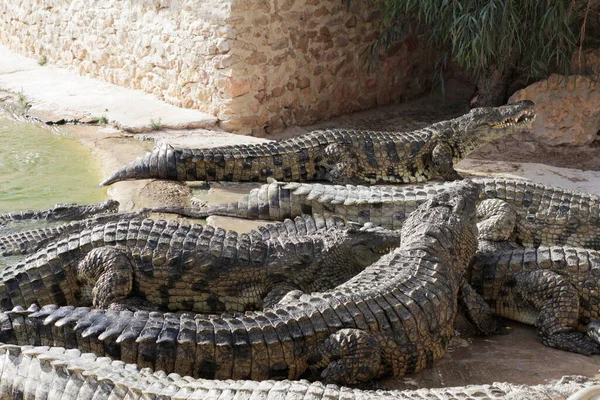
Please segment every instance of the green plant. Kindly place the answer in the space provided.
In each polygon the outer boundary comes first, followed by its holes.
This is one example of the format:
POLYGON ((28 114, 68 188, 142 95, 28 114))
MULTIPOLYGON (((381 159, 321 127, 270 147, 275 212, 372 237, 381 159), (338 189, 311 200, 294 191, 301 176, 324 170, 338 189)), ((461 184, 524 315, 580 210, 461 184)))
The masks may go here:
MULTIPOLYGON (((440 51, 437 67, 438 74, 442 72, 448 60, 452 59, 462 67, 473 72, 479 90, 481 106, 502 102, 511 77, 517 74, 538 78, 554 69, 568 74, 571 55, 584 40, 587 17, 591 12, 590 3, 598 0, 432 0, 371 0, 375 10, 383 14, 381 34, 367 49, 371 57, 369 63, 377 62, 381 50, 397 40, 415 34, 426 39, 430 47, 440 51)), ((438 75, 443 84, 443 75, 438 75)))
POLYGON ((108 124, 108 120, 106 116, 104 115, 102 115, 102 116, 98 118, 98 123, 102 125, 104 125, 108 124))
POLYGON ((46 64, 47 64, 48 60, 46 55, 42 55, 38 60, 38 65, 42 66, 46 64))
POLYGON ((153 119, 150 120, 150 124, 151 128, 153 131, 157 131, 162 129, 162 125, 161 118, 160 118, 156 121, 153 119))
POLYGON ((30 106, 30 104, 27 98, 22 89, 20 90, 22 91, 17 92, 17 100, 20 106, 24 108, 29 108, 30 106))

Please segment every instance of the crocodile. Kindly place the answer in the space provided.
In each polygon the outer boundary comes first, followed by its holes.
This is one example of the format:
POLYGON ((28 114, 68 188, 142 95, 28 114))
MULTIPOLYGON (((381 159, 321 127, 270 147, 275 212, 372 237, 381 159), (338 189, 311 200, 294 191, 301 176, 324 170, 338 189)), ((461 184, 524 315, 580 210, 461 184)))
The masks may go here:
POLYGON ((476 188, 468 182, 460 182, 455 189, 426 202, 408 218, 401 231, 402 245, 346 282, 328 291, 307 294, 293 290, 276 304, 261 311, 206 316, 142 311, 133 312, 82 307, 32 306, 26 310, 21 307, 0 314, 0 342, 12 344, 55 345, 103 354, 144 367, 196 377, 219 379, 295 379, 306 377, 344 385, 358 384, 386 376, 400 376, 429 367, 444 354, 453 333, 453 326, 458 307, 458 290, 465 285, 464 274, 477 248, 477 234, 475 210, 476 188))
MULTIPOLYGON (((525 247, 537 247, 541 245, 566 245, 600 250, 600 196, 545 185, 521 179, 495 177, 497 178, 471 178, 481 191, 478 211, 480 218, 479 229, 481 238, 492 240, 515 240, 525 247)), ((156 211, 177 213, 195 218, 204 218, 211 215, 218 215, 250 219, 279 220, 303 214, 330 214, 361 224, 370 222, 388 229, 400 229, 407 216, 421 204, 445 190, 451 183, 433 183, 405 186, 375 186, 327 185, 316 183, 294 183, 272 182, 253 190, 239 201, 190 209, 171 207, 158 207, 156 211)))
POLYGON ((547 346, 587 355, 600 354, 600 342, 594 339, 597 325, 592 323, 600 320, 600 251, 573 247, 551 246, 541 246, 537 248, 525 248, 507 243, 493 244, 482 242, 467 275, 468 281, 489 305, 495 315, 511 319, 535 326, 541 342, 547 346), (587 328, 592 328, 590 337, 585 334, 587 328))
POLYGON ((123 167, 100 184, 107 185, 123 180, 154 178, 182 181, 265 181, 269 178, 288 181, 305 181, 322 180, 337 183, 411 183, 425 181, 439 176, 447 180, 456 180, 461 178, 452 165, 468 154, 493 140, 529 126, 535 117, 533 102, 525 100, 518 103, 492 108, 477 108, 458 118, 435 123, 428 127, 410 132, 384 132, 337 129, 313 131, 295 138, 259 144, 226 146, 209 149, 174 148, 167 144, 158 146, 152 151, 123 167))
POLYGON ((139 298, 163 309, 202 312, 233 312, 257 309, 275 302, 291 290, 315 291, 327 289, 343 282, 377 260, 384 253, 399 245, 401 233, 376 227, 344 226, 340 219, 330 218, 317 219, 305 216, 275 224, 247 234, 183 222, 133 218, 94 226, 51 244, 21 263, 1 271, 0 305, 4 309, 31 303, 105 307, 114 306, 133 307, 132 298, 139 298))
POLYGON ((11 400, 17 398, 44 400, 51 398, 66 398, 74 400, 101 399, 121 400, 138 399, 158 400, 179 399, 247 399, 330 400, 335 399, 356 400, 445 400, 450 398, 467 400, 496 399, 562 400, 571 395, 583 393, 598 394, 600 380, 576 376, 567 376, 552 384, 530 386, 502 383, 433 389, 405 390, 364 390, 301 380, 295 381, 228 381, 195 379, 148 369, 73 349, 65 349, 61 347, 0 345, 0 399, 11 400))
POLYGON ((33 253, 41 249, 51 242, 74 233, 113 221, 144 217, 150 215, 150 209, 142 209, 134 212, 118 213, 104 213, 92 216, 84 219, 50 227, 39 228, 0 236, 0 256, 4 257, 8 256, 25 255, 33 253))
POLYGON ((117 212, 120 202, 110 199, 104 202, 84 205, 69 203, 60 203, 49 209, 39 210, 32 210, 16 211, 8 213, 0 214, 0 226, 8 223, 17 221, 40 220, 52 221, 67 220, 77 220, 87 218, 93 215, 105 213, 117 212))

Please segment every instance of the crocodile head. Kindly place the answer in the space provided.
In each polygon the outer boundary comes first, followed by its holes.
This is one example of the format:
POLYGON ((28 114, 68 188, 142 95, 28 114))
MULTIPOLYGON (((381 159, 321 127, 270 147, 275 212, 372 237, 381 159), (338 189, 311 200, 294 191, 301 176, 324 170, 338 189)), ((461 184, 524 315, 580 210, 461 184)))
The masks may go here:
POLYGON ((470 180, 465 179, 455 181, 445 186, 445 190, 439 193, 411 213, 404 223, 401 231, 403 235, 402 249, 416 249, 430 248, 440 256, 444 257, 447 262, 443 264, 452 266, 452 270, 460 274, 464 273, 468 265, 476 253, 478 242, 476 204, 480 194, 480 188, 470 180))
POLYGON ((388 230, 368 223, 362 226, 351 224, 345 233, 348 235, 347 244, 352 258, 363 268, 367 267, 379 260, 381 257, 400 245, 400 231, 388 230))
POLYGON ((51 221, 64 220, 75 220, 84 219, 96 214, 109 213, 113 213, 117 212, 120 202, 110 199, 104 202, 85 205, 82 205, 70 203, 65 203, 57 204, 56 206, 49 210, 46 219, 51 221))
POLYGON ((440 128, 449 139, 450 141, 455 143, 459 152, 458 156, 461 158, 480 147, 494 140, 502 137, 530 126, 535 119, 534 102, 529 100, 524 100, 519 102, 498 107, 490 107, 474 108, 468 113, 458 118, 440 123, 440 128))
POLYGON ((363 225, 345 222, 344 227, 339 227, 318 232, 314 241, 322 243, 311 263, 315 276, 310 283, 310 287, 302 288, 304 292, 329 290, 348 281, 373 264, 393 249, 399 246, 401 237, 399 231, 386 230, 380 227, 376 227, 371 224, 363 225))

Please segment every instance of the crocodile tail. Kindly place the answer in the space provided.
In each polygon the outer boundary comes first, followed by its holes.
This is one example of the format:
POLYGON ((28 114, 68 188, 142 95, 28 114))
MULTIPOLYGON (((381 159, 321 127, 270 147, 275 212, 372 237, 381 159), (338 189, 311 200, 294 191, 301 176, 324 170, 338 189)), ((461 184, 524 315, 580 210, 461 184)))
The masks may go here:
POLYGON ((295 195, 294 190, 301 184, 293 183, 290 184, 270 179, 270 183, 262 185, 258 188, 252 189, 249 194, 238 200, 233 202, 215 204, 197 209, 193 216, 199 217, 216 216, 225 216, 249 219, 256 219, 278 221, 282 221, 287 218, 293 218, 304 214, 311 215, 312 211, 310 202, 305 201, 304 196, 299 196, 295 195))
POLYGON ((0 237, 0 256, 7 257, 5 256, 23 255, 32 253, 38 250, 52 240, 60 236, 69 225, 65 224, 57 227, 43 228, 6 235, 0 237))
POLYGON ((116 182, 132 179, 144 179, 153 178, 176 179, 177 173, 175 166, 175 155, 174 148, 166 143, 155 148, 143 157, 139 157, 114 173, 99 185, 106 186, 116 182))
POLYGON ((310 211, 306 207, 302 208, 298 198, 292 196, 292 191, 286 187, 288 184, 276 181, 274 181, 251 190, 249 194, 237 201, 222 203, 201 207, 194 208, 174 207, 157 207, 152 209, 153 212, 178 214, 179 215, 191 218, 206 218, 209 216, 224 216, 249 219, 257 219, 278 221, 282 221, 287 218, 292 218, 304 214, 310 214, 310 211))
POLYGON ((155 178, 182 181, 213 181, 266 182, 268 178, 274 178, 280 180, 306 180, 314 178, 316 174, 314 155, 319 153, 311 150, 314 145, 309 139, 297 138, 279 142, 273 142, 254 145, 241 145, 220 147, 209 149, 175 149, 167 144, 156 147, 153 151, 123 167, 100 184, 107 185, 123 180, 155 178))

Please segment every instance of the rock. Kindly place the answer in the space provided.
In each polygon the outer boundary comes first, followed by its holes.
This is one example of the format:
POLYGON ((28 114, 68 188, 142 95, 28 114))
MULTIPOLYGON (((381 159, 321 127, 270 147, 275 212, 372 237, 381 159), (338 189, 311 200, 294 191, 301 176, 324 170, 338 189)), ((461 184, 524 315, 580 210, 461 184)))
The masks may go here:
POLYGON ((548 79, 537 82, 517 92, 510 97, 509 102, 514 102, 526 99, 536 102, 536 112, 537 116, 531 129, 531 133, 537 142, 551 146, 565 145, 572 146, 579 146, 591 144, 596 138, 600 129, 600 87, 591 77, 581 76, 573 76, 569 77, 553 74, 548 79))
POLYGON ((570 65, 571 71, 576 71, 577 73, 587 75, 600 74, 600 48, 592 49, 594 48, 583 49, 580 55, 580 51, 575 51, 571 59, 571 63, 570 65))

